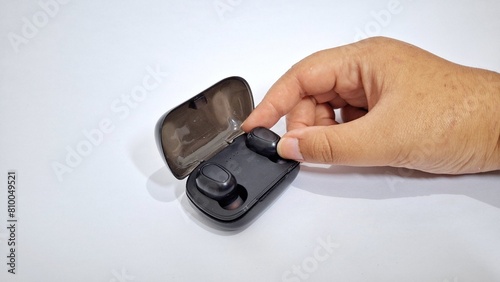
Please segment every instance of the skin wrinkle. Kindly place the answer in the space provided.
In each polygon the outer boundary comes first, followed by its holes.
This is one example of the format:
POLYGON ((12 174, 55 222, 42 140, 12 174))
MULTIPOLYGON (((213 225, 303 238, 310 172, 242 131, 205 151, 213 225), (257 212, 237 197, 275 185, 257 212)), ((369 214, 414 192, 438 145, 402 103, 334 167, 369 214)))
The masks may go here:
MULTIPOLYGON (((341 87, 339 84, 334 84, 332 90, 338 94, 338 98, 334 99, 332 103, 336 108, 340 108, 346 105, 348 100, 351 105, 362 107, 365 105, 365 102, 360 103, 356 102, 360 97, 362 100, 366 100, 363 94, 364 93, 363 88, 359 88, 354 90, 348 91, 345 89, 350 88, 354 88, 351 86, 359 84, 360 79, 359 70, 359 66, 355 63, 345 63, 343 60, 342 65, 348 65, 342 68, 345 72, 346 69, 349 72, 346 76, 346 83, 345 81, 341 87), (340 103, 337 101, 343 101, 340 103), (345 85, 349 85, 348 87, 345 85)), ((340 76, 340 74, 336 74, 336 76, 340 76)))
POLYGON ((332 160, 336 158, 335 157, 332 153, 332 138, 329 138, 329 137, 325 131, 322 132, 316 136, 315 141, 312 143, 316 145, 312 148, 318 149, 321 153, 321 157, 320 162, 324 163, 328 163, 328 160, 332 160), (325 142, 321 142, 322 139, 327 141, 325 142), (317 141, 320 140, 319 142, 317 141))
POLYGON ((334 113, 333 110, 329 104, 325 103, 321 104, 315 105, 316 109, 315 114, 315 118, 314 125, 331 125, 335 119, 334 113))
MULTIPOLYGON (((497 160, 500 159, 500 121, 499 121, 496 123, 497 127, 496 125, 497 130, 495 131, 499 132, 497 139, 496 146, 493 142, 492 147, 491 154, 489 154, 485 161, 485 163, 491 162, 493 159, 493 162, 496 158, 497 160)), ((484 164, 483 167, 485 166, 484 164)), ((494 132, 493 130, 492 132, 494 132)))
MULTIPOLYGON (((485 131, 488 132, 488 138, 484 139, 493 141, 491 143, 486 145, 489 149, 484 154, 483 158, 485 161, 479 167, 485 167, 487 163, 491 162, 495 159, 500 160, 500 110, 494 111, 494 107, 495 103, 478 102, 477 104, 482 105, 485 107, 482 111, 480 110, 481 113, 490 112, 496 113, 496 118, 495 115, 490 119, 497 121, 490 126, 485 129, 485 131)), ((476 85, 482 86, 478 93, 476 95, 480 97, 478 99, 486 100, 487 96, 491 96, 494 98, 492 100, 496 99, 497 108, 500 104, 500 79, 497 78, 496 82, 493 73, 483 71, 479 69, 475 69, 476 71, 481 72, 482 75, 476 78, 476 85), (486 94, 487 92, 486 85, 491 85, 493 90, 490 95, 486 94)))
POLYGON ((379 100, 380 97, 378 95, 374 95, 372 89, 373 89, 372 85, 373 83, 372 79, 368 79, 368 81, 365 80, 364 77, 374 77, 370 74, 374 71, 372 71, 372 67, 369 64, 365 71, 362 67, 361 67, 359 62, 363 59, 358 57, 356 61, 356 75, 358 80, 359 85, 362 85, 361 90, 364 95, 366 100, 366 104, 362 106, 369 111, 372 109, 376 103, 376 100, 379 100))
POLYGON ((334 97, 331 101, 327 101, 327 102, 332 108, 333 109, 338 109, 346 106, 347 104, 347 103, 344 98, 341 97, 339 93, 338 95, 336 92, 335 99, 334 97))
POLYGON ((272 104, 270 102, 266 101, 264 106, 273 110, 273 114, 271 114, 271 116, 275 117, 279 117, 278 118, 282 116, 282 115, 278 109, 272 104))
POLYGON ((303 109, 307 106, 307 103, 312 103, 312 107, 314 108, 316 104, 315 100, 311 96, 307 96, 303 98, 302 98, 298 105, 295 107, 293 111, 286 116, 287 120, 288 122, 289 120, 289 129, 299 128, 303 128, 309 126, 314 125, 314 117, 308 115, 307 112, 309 112, 303 109), (308 117, 309 119, 308 120, 304 120, 303 116, 304 117, 308 117), (299 115, 300 119, 296 117, 299 115))

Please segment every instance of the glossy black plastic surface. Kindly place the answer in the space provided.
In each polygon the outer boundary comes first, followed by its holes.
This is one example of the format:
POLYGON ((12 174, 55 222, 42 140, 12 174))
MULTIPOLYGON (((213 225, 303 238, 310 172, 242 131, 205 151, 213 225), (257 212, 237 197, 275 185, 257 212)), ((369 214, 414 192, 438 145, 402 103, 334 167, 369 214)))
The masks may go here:
POLYGON ((229 229, 239 227, 252 220, 259 212, 267 207, 272 201, 276 197, 288 186, 298 173, 300 167, 298 162, 290 160, 284 160, 281 162, 274 162, 265 156, 259 154, 249 149, 246 145, 247 133, 237 138, 227 147, 209 160, 211 163, 215 163, 224 167, 233 174, 238 184, 240 196, 244 201, 237 209, 228 209, 223 206, 216 200, 202 193, 197 187, 196 181, 197 169, 194 170, 188 178, 186 185, 187 188, 186 193, 188 197, 197 208, 221 225, 229 229), (272 194, 274 197, 267 197, 272 194))

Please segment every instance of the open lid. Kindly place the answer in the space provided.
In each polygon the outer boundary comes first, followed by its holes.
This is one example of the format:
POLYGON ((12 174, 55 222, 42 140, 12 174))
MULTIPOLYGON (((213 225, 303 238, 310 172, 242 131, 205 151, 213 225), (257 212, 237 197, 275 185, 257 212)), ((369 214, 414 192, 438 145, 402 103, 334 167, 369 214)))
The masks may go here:
POLYGON ((161 154, 175 177, 181 179, 187 176, 203 161, 209 159, 229 144, 238 136, 244 133, 240 128, 241 123, 245 120, 252 111, 254 107, 251 91, 247 82, 242 77, 229 77, 219 82, 163 115, 158 122, 155 130, 156 140, 161 154))

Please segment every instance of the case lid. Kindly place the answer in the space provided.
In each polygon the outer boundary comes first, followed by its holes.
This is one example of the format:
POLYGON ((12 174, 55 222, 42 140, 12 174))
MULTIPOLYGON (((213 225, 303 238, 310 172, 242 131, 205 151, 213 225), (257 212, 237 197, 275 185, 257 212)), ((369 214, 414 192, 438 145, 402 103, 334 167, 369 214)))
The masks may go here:
POLYGON ((155 132, 158 147, 166 162, 175 177, 179 179, 185 178, 202 162, 210 158, 229 144, 235 138, 244 133, 240 128, 241 124, 252 111, 254 107, 251 91, 247 82, 242 77, 229 77, 219 82, 185 102, 171 110, 161 117, 157 124, 155 132))

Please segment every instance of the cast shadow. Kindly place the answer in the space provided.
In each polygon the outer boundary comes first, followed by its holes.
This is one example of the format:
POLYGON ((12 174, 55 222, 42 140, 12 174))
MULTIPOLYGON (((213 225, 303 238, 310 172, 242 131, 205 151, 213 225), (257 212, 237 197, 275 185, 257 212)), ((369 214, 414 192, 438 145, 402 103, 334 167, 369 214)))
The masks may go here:
POLYGON ((349 198, 376 199, 375 200, 409 197, 417 197, 443 194, 456 195, 461 195, 473 198, 489 205, 500 208, 500 171, 476 174, 462 175, 441 175, 426 173, 421 171, 389 167, 348 167, 344 166, 312 167, 302 164, 300 174, 294 182, 293 186, 312 193, 325 196, 349 198))
POLYGON ((235 235, 243 231, 252 224, 250 223, 237 229, 227 229, 216 224, 196 209, 187 197, 185 193, 185 180, 179 180, 172 176, 171 173, 165 165, 152 174, 148 179, 146 185, 146 189, 148 192, 155 200, 166 203, 174 201, 179 201, 183 211, 190 221, 195 223, 202 228, 215 234, 226 236, 230 236, 235 235))
MULTIPOLYGON (((480 201, 500 209, 500 171, 470 175, 451 176, 447 175, 436 175, 414 170, 401 169, 389 167, 357 167, 335 166, 312 167, 307 164, 302 164, 300 173, 292 184, 292 186, 315 194, 332 197, 369 199, 378 200, 408 197, 415 197, 444 194, 463 195, 480 201)), ((215 224, 194 208, 185 194, 185 180, 177 180, 162 161, 153 138, 147 138, 143 136, 132 144, 130 157, 136 167, 147 178, 145 189, 153 199, 165 203, 179 201, 186 216, 193 222, 204 229, 219 235, 230 236, 240 233, 253 224, 255 220, 237 230, 226 230, 215 224), (152 174, 147 172, 154 170, 153 165, 156 169, 152 174)))
MULTIPOLYGON (((175 177, 164 162, 156 146, 155 141, 152 135, 142 134, 138 134, 136 139, 132 140, 129 149, 129 157, 132 162, 140 173, 146 177, 145 189, 152 198, 160 202, 169 203, 177 202, 182 210, 183 214, 187 221, 193 222, 202 228, 208 231, 219 235, 228 236, 235 235, 243 231, 252 226, 259 217, 265 214, 265 210, 260 213, 249 221, 234 229, 223 226, 215 223, 195 207, 188 198, 185 192, 185 179, 180 180, 175 177)), ((266 209, 273 205, 271 204, 266 209)))
POLYGON ((226 230, 219 227, 205 217, 191 206, 190 202, 185 193, 185 180, 180 180, 175 177, 163 161, 159 152, 156 146, 153 134, 149 136, 145 134, 138 134, 139 137, 131 142, 129 150, 129 157, 139 172, 147 178, 145 185, 145 190, 154 200, 165 203, 171 203, 177 201, 180 205, 185 217, 191 222, 195 223, 208 231, 221 235, 227 236, 234 235, 244 230, 246 227, 236 230, 226 230))

